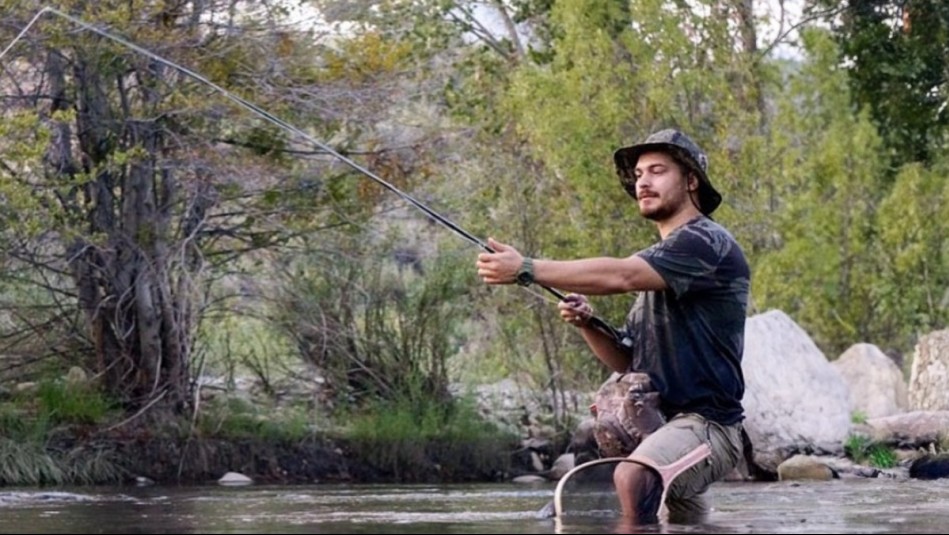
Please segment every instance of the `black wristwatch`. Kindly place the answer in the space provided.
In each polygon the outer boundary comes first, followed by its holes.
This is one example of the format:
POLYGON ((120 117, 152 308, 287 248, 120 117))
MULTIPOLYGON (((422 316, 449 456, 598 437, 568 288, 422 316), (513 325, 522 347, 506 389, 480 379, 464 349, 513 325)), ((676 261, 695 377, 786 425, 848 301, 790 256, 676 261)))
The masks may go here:
POLYGON ((524 257, 520 268, 514 277, 517 284, 525 287, 531 285, 534 281, 533 259, 529 257, 524 257))

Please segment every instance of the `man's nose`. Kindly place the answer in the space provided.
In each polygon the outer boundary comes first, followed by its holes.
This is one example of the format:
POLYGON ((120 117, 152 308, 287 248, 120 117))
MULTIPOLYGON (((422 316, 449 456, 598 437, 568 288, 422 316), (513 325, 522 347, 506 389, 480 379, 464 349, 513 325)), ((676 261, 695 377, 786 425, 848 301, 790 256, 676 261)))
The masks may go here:
POLYGON ((650 189, 651 185, 651 181, 649 177, 645 175, 641 175, 636 181, 636 187, 637 193, 645 189, 650 189))

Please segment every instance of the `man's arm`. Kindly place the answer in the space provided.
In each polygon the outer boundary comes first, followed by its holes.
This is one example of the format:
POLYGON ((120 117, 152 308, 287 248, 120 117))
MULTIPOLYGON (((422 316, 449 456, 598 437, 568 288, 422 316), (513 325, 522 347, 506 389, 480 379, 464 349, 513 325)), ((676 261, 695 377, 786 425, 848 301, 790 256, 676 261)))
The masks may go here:
POLYGON ((599 360, 612 370, 620 372, 626 372, 631 361, 629 355, 617 345, 618 341, 611 335, 591 325, 590 321, 593 317, 593 310, 585 295, 571 294, 557 304, 562 319, 568 323, 579 328, 582 336, 599 360))
MULTIPOLYGON (((601 257, 567 261, 535 259, 533 263, 535 283, 571 292, 589 295, 605 295, 650 290, 661 291, 667 288, 665 281, 648 263, 638 256, 634 255, 626 258, 601 257)), ((496 252, 479 254, 477 263, 478 273, 487 284, 512 284, 515 280, 515 276, 523 261, 523 255, 512 247, 489 238, 488 244, 496 252)))
POLYGON ((630 364, 630 357, 617 346, 617 341, 601 331, 595 328, 588 326, 579 327, 581 334, 591 350, 602 363, 612 370, 618 372, 623 373, 627 371, 630 364))
POLYGON ((634 255, 626 258, 601 257, 567 261, 534 259, 535 281, 540 284, 557 288, 571 292, 589 295, 607 295, 652 290, 659 291, 667 289, 665 281, 646 261, 634 255))

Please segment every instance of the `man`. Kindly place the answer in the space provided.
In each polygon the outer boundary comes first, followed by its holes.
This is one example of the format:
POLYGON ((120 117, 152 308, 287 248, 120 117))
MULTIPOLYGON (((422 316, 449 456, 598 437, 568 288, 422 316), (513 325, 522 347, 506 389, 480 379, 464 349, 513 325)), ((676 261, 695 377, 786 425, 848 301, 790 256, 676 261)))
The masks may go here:
POLYGON ((706 154, 684 133, 669 129, 653 134, 642 143, 618 150, 613 157, 622 186, 637 202, 641 216, 656 224, 661 241, 626 258, 601 257, 567 261, 524 258, 514 247, 489 239, 493 253, 480 253, 476 264, 479 276, 488 284, 537 283, 578 294, 601 295, 639 292, 618 339, 590 324, 593 312, 584 295, 571 295, 557 305, 562 319, 576 326, 596 356, 612 370, 646 372, 660 394, 667 423, 643 440, 626 462, 620 463, 613 476, 624 516, 638 523, 655 522, 664 497, 671 521, 696 521, 707 510, 702 496, 712 483, 724 477, 737 465, 742 453, 741 427, 744 386, 741 363, 750 271, 742 250, 729 232, 709 217, 722 200, 708 177, 706 154))

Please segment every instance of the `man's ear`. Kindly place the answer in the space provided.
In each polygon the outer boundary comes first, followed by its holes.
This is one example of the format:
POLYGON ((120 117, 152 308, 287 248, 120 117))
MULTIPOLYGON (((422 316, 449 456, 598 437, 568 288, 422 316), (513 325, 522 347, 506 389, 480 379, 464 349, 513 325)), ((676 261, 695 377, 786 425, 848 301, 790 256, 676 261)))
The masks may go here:
POLYGON ((698 190, 699 186, 699 180, 694 172, 690 172, 688 176, 687 187, 689 192, 694 192, 698 190))

